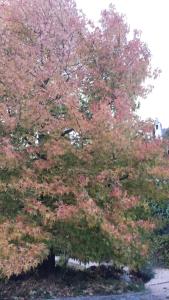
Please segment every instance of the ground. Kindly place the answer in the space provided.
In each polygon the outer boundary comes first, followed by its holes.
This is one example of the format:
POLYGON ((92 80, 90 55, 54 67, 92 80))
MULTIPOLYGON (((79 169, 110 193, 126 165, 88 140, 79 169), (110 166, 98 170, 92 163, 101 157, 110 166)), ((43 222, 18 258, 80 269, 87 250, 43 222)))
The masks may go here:
POLYGON ((55 272, 51 273, 43 269, 18 277, 13 277, 8 282, 0 281, 0 299, 7 300, 39 300, 60 299, 64 297, 80 296, 76 300, 90 300, 91 296, 96 295, 92 300, 165 300, 169 299, 169 269, 158 268, 154 270, 155 277, 145 284, 145 292, 143 289, 143 280, 134 274, 129 275, 119 270, 117 271, 110 267, 106 268, 102 266, 98 268, 92 267, 87 271, 83 272, 69 269, 69 270, 57 267, 55 272), (100 295, 112 295, 110 296, 106 296, 100 297, 100 295))
POLYGON ((66 270, 61 268, 57 268, 55 272, 51 273, 43 270, 26 275, 11 279, 7 282, 1 281, 0 284, 0 299, 7 300, 18 300, 49 299, 56 297, 75 296, 80 296, 105 295, 120 294, 132 291, 140 291, 143 287, 143 283, 142 279, 137 277, 134 275, 129 276, 119 271, 115 270, 111 267, 106 268, 102 266, 98 268, 92 267, 87 271, 81 272, 83 271, 66 270))

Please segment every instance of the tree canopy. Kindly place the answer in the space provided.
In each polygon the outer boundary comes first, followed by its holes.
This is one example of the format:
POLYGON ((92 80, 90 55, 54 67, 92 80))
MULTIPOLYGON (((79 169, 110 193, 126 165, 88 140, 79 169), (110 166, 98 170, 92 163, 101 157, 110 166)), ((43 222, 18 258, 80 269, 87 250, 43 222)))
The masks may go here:
POLYGON ((138 97, 145 97, 149 91, 145 84, 146 78, 157 76, 151 69, 151 56, 146 44, 141 41, 140 33, 136 30, 130 40, 129 29, 124 17, 117 13, 113 6, 102 12, 98 28, 76 9, 75 1, 70 0, 11 0, 0 3, 0 34, 1 38, 0 51, 1 62, 0 67, 0 229, 0 267, 2 275, 9 277, 13 274, 18 274, 38 265, 51 253, 63 255, 85 261, 96 260, 94 261, 111 260, 117 265, 127 264, 136 267, 143 261, 148 252, 147 237, 156 225, 149 211, 148 200, 168 197, 168 189, 166 185, 163 191, 157 183, 157 178, 168 178, 168 160, 165 156, 163 141, 152 139, 153 122, 141 122, 136 114, 138 103, 138 97))

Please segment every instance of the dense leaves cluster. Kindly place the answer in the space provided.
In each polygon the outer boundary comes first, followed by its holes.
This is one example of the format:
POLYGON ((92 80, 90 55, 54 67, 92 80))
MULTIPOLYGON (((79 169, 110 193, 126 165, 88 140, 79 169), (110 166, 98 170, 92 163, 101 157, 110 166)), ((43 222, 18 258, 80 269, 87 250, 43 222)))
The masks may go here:
POLYGON ((148 201, 157 198, 160 192, 162 199, 166 197, 168 190, 161 190, 156 179, 161 176, 168 177, 168 161, 164 160, 162 141, 152 139, 152 124, 140 122, 135 114, 138 96, 145 97, 148 91, 144 84, 145 78, 153 76, 150 66, 150 53, 147 47, 140 39, 139 33, 135 32, 131 40, 128 36, 129 30, 124 19, 111 7, 101 15, 100 27, 96 27, 85 19, 77 10, 73 0, 9 0, 0 4, 0 34, 1 38, 0 53, 1 60, 0 69, 0 239, 0 265, 1 273, 8 277, 36 266, 51 252, 57 255, 62 254, 85 261, 93 260, 97 261, 111 260, 117 265, 127 264, 136 267, 143 261, 148 252, 147 236, 155 226, 149 211, 148 201))

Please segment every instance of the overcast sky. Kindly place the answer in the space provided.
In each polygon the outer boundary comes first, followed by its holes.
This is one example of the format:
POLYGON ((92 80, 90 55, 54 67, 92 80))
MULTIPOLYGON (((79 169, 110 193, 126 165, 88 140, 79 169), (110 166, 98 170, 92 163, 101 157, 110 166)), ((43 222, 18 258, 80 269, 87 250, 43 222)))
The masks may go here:
POLYGON ((99 18, 100 12, 102 9, 107 8, 110 2, 115 5, 117 11, 126 15, 128 24, 130 25, 131 30, 138 29, 142 31, 142 40, 146 42, 152 53, 152 65, 161 69, 162 72, 159 78, 153 83, 155 87, 152 93, 148 96, 146 100, 141 101, 141 106, 140 113, 143 118, 147 118, 150 117, 154 119, 157 118, 162 122, 163 127, 169 127, 169 14, 169 0, 99 0, 76 0, 77 6, 91 19, 97 22, 99 18))

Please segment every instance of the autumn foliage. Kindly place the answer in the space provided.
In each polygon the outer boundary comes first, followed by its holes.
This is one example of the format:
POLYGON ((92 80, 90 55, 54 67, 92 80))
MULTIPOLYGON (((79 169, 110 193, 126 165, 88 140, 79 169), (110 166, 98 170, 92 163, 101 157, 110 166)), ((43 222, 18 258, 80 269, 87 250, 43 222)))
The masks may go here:
MULTIPOLYGON (((156 225, 150 216, 148 202, 151 198, 157 199, 161 189, 155 182, 159 176, 169 177, 169 172, 164 154, 162 141, 153 139, 151 132, 154 124, 140 122, 135 112, 138 105, 138 97, 145 97, 148 91, 144 83, 146 78, 154 76, 150 66, 151 55, 147 47, 141 40, 139 32, 135 31, 131 40, 128 35, 129 30, 124 17, 118 14, 113 7, 102 12, 99 27, 96 27, 77 11, 74 0, 8 0, 0 4, 0 61, 0 230, 0 267, 2 275, 9 277, 13 274, 18 274, 38 265, 51 253, 76 258, 82 261, 96 261, 111 260, 117 265, 127 264, 136 267, 142 262, 148 253, 148 235, 156 225)), ((166 189, 163 198, 168 193, 166 189)))

